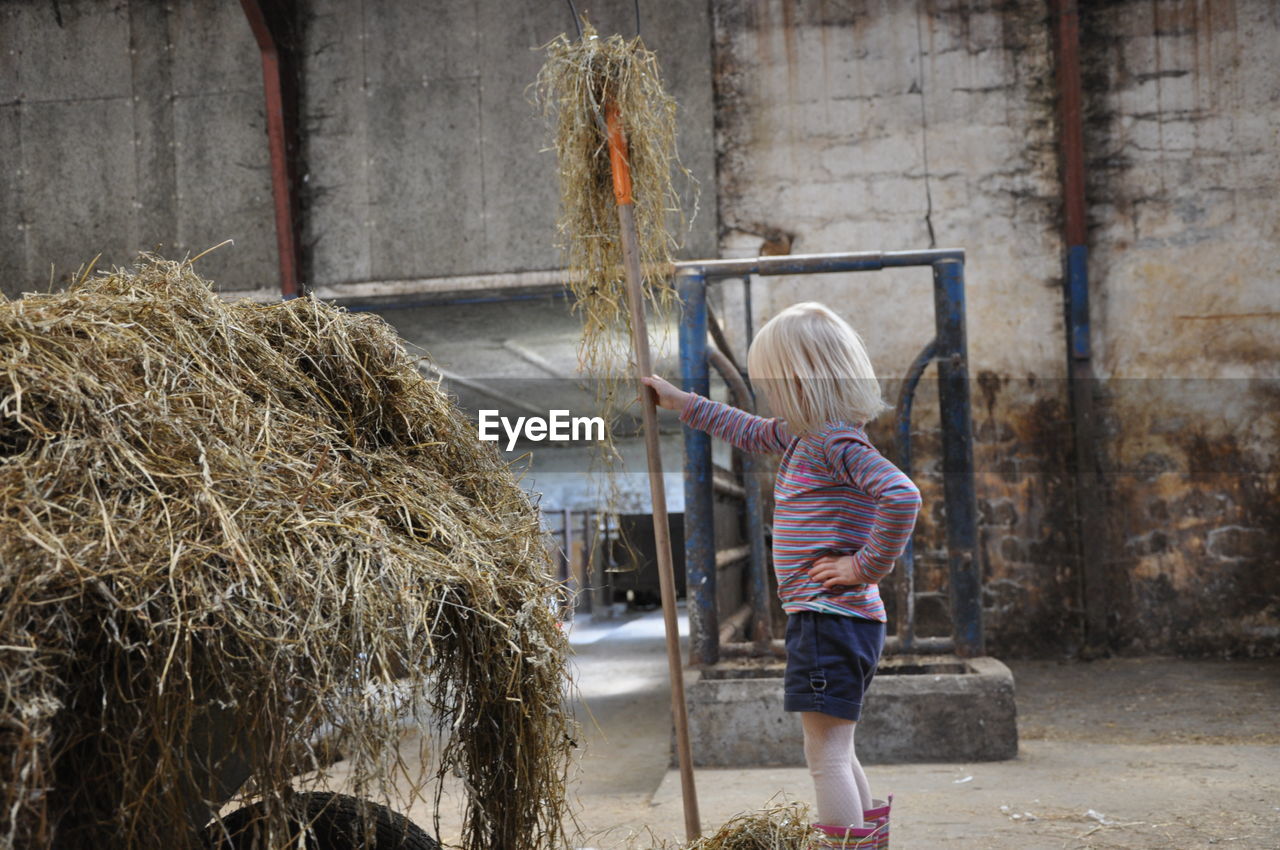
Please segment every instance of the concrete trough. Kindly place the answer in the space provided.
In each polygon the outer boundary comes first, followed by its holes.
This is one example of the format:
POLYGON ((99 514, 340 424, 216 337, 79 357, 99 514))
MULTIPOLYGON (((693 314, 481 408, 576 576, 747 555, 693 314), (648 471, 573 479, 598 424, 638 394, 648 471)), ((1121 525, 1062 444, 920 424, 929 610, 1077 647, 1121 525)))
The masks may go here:
MULTIPOLYGON (((1013 675, 1007 666, 992 657, 965 659, 954 656, 900 656, 885 657, 867 697, 856 737, 857 756, 865 763, 948 762, 996 761, 1014 758, 1018 750, 1013 675)), ((696 767, 804 766, 803 739, 798 715, 783 711, 783 663, 773 659, 734 659, 702 670, 687 688, 691 746, 696 767)))

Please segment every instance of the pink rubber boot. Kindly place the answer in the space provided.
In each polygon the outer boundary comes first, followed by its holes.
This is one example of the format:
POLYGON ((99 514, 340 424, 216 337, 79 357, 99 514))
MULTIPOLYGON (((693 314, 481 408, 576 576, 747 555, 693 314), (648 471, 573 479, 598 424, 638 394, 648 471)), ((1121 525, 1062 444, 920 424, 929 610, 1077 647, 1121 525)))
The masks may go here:
POLYGON ((885 823, 868 827, 844 827, 816 824, 815 828, 821 831, 826 838, 816 846, 827 850, 878 850, 883 845, 879 843, 881 835, 887 832, 889 824, 885 823))
POLYGON ((879 800, 873 800, 874 807, 864 811, 863 816, 865 822, 882 830, 876 834, 876 843, 867 846, 876 850, 888 850, 890 830, 890 812, 894 796, 890 794, 887 801, 879 800))

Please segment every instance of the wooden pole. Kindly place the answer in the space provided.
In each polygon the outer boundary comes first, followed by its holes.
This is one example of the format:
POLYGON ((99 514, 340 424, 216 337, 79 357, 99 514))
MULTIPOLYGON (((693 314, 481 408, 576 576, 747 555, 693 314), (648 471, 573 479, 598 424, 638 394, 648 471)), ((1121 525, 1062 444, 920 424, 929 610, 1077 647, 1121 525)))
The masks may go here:
POLYGON ((611 102, 605 108, 614 192, 617 202, 629 307, 636 375, 642 402, 642 419, 648 463, 653 522, 672 696, 672 713, 675 726, 687 839, 692 841, 701 834, 693 772, 676 611, 676 597, 670 535, 661 460, 655 394, 639 380, 652 373, 643 295, 627 148, 616 104, 611 102))

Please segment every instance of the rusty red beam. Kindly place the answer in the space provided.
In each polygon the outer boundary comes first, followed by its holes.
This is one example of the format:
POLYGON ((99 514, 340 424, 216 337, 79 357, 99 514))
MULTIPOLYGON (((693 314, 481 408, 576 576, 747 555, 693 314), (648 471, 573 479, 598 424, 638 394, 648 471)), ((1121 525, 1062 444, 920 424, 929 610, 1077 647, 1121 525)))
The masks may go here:
POLYGON ((1060 138, 1064 200, 1064 237, 1068 246, 1085 245, 1087 237, 1082 89, 1079 53, 1079 13, 1077 0, 1052 0, 1056 62, 1055 72, 1058 95, 1060 138))
POLYGON ((260 49, 264 76, 265 110, 270 153, 272 187, 275 215, 281 292, 283 297, 289 298, 301 295, 299 245, 294 214, 297 204, 294 196, 289 146, 289 133, 283 80, 281 52, 260 0, 241 0, 241 4, 260 49))
POLYGON ((1063 200, 1064 276, 1064 317, 1067 330, 1067 371, 1072 414, 1076 469, 1077 550, 1080 560, 1079 580, 1086 658, 1109 652, 1113 632, 1109 621, 1116 589, 1108 572, 1108 530, 1105 513, 1106 495, 1100 473, 1098 413, 1095 408, 1089 292, 1083 100, 1080 55, 1080 13, 1078 0, 1050 0, 1055 60, 1063 200))

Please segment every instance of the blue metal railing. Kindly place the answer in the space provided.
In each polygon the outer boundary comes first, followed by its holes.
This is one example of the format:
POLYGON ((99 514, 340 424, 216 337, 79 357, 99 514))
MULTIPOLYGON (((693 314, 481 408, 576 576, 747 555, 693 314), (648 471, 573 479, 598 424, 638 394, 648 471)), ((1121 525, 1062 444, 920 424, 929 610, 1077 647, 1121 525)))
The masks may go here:
MULTIPOLYGON (((708 433, 683 426, 684 452, 686 587, 691 644, 691 655, 700 660, 709 647, 718 645, 718 618, 716 588, 716 557, 714 526, 713 476, 711 438, 708 433)), ((679 331, 679 342, 682 386, 685 390, 705 396, 709 394, 710 372, 707 354, 708 322, 705 277, 681 277, 677 283, 682 305, 682 319, 679 331)), ((715 663, 701 660, 694 663, 715 663)))
MULTIPOLYGON (((942 432, 942 462, 950 600, 956 653, 970 657, 984 654, 981 602, 981 574, 976 545, 976 509, 965 327, 964 252, 959 249, 796 255, 676 263, 678 290, 683 304, 679 340, 683 389, 705 395, 709 390, 706 288, 710 278, 872 271, 890 268, 929 266, 933 271, 936 337, 917 360, 919 368, 898 409, 906 413, 905 435, 899 420, 900 445, 909 460, 910 397, 927 362, 937 362, 942 432)), ((686 571, 688 580, 691 662, 697 665, 716 664, 720 654, 716 605, 716 557, 712 507, 712 464, 710 435, 685 427, 684 438, 686 571)), ((902 636, 908 644, 916 643, 911 625, 902 636)), ((748 517, 749 523, 763 523, 763 516, 748 517)))
MULTIPOLYGON (((936 360, 937 342, 936 337, 926 345, 913 361, 901 386, 895 410, 895 438, 898 467, 910 477, 912 470, 910 434, 912 407, 916 389, 928 365, 936 360)), ((914 537, 908 539, 902 558, 903 569, 899 584, 898 607, 899 624, 898 633, 900 651, 913 652, 916 644, 915 631, 915 574, 914 537)))

